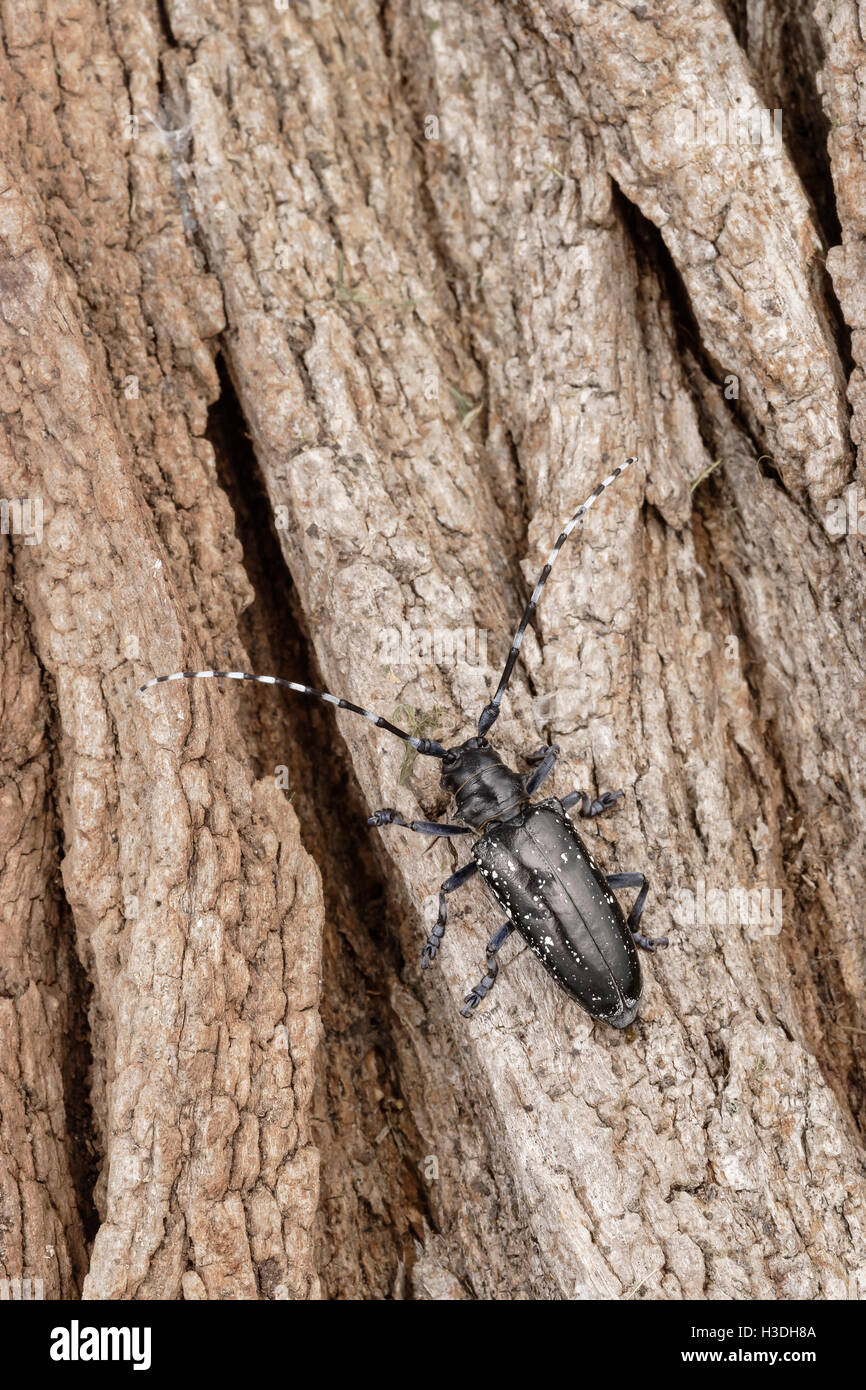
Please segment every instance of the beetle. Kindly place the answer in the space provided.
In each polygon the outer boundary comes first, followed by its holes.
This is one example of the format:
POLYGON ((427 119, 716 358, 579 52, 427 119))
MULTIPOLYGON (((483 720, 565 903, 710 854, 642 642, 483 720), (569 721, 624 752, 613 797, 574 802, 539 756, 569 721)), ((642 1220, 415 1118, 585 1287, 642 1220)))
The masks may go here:
POLYGON ((414 735, 350 701, 280 677, 233 671, 184 671, 152 678, 136 691, 137 696, 161 683, 200 679, 232 679, 280 686, 358 714, 406 742, 420 754, 442 760, 441 786, 455 802, 460 824, 406 820, 392 808, 380 808, 367 819, 370 826, 399 826, 424 835, 443 837, 475 835, 471 860, 440 885, 438 917, 422 951, 422 968, 433 964, 445 934, 448 896, 478 873, 507 918, 486 946, 486 969, 482 980, 466 995, 460 1014, 469 1018, 492 988, 499 974, 498 952, 516 930, 560 987, 594 1018, 622 1030, 636 1018, 642 992, 642 977, 636 946, 651 952, 668 940, 647 938, 637 930, 650 886, 644 873, 604 874, 565 812, 573 806, 584 819, 596 817, 617 803, 623 791, 603 793, 597 800, 578 790, 560 799, 550 797, 538 802, 532 799, 553 770, 560 749, 554 743, 526 757, 534 771, 525 775, 508 768, 486 737, 498 716, 526 631, 561 547, 595 501, 636 459, 628 458, 597 486, 564 527, 552 549, 516 631, 497 690, 479 717, 476 734, 454 748, 414 735), (611 889, 637 887, 640 891, 627 918, 611 889))

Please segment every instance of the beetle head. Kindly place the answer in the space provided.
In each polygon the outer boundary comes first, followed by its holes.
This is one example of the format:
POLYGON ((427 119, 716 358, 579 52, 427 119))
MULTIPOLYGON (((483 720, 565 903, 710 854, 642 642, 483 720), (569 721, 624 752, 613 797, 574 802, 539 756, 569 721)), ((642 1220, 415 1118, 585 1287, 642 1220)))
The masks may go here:
POLYGON ((453 798, 465 784, 487 768, 502 765, 502 759, 484 737, 473 736, 462 744, 447 750, 442 761, 441 786, 453 798))

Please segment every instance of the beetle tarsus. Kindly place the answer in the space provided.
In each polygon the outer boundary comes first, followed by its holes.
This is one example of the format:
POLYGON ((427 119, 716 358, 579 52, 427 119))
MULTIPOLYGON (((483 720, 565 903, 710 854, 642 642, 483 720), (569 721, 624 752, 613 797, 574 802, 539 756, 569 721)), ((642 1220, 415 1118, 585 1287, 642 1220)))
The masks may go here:
POLYGON ((445 929, 445 922, 437 924, 432 930, 422 951, 422 959, 421 961, 422 969, 427 969, 435 960, 445 929))
MULTIPOLYGON (((462 1017, 466 1018, 470 1017, 487 992, 485 988, 482 994, 480 985, 474 989, 465 997, 464 1006, 459 1010, 462 1017)), ((484 981, 480 982, 483 986, 484 981)))
POLYGON ((655 952, 657 946, 668 946, 669 943, 668 938, 649 938, 637 932, 632 931, 632 935, 636 945, 641 948, 651 953, 655 952))
POLYGON ((482 980, 465 997, 464 1006, 460 1011, 462 1017, 469 1017, 493 987, 499 972, 499 964, 495 957, 501 947, 515 929, 511 921, 506 921, 486 946, 487 964, 487 970, 482 980))
POLYGON ((624 796, 624 791, 621 789, 615 792, 605 792, 598 799, 593 799, 586 793, 578 791, 571 793, 562 799, 562 806, 566 810, 580 803, 578 814, 583 818, 594 818, 614 806, 620 798, 624 796))
POLYGON ((498 962, 490 960, 488 971, 476 987, 465 997, 464 1006, 460 1011, 462 1017, 468 1017, 485 997, 494 984, 499 970, 498 962))

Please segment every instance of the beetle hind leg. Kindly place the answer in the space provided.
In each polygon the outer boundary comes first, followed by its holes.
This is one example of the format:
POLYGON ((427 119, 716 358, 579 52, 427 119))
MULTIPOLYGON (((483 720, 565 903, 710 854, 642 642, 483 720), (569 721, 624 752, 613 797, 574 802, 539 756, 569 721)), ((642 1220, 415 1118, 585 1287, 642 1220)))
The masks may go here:
POLYGON ((486 946, 487 969, 483 979, 465 997, 464 1006, 460 1011, 462 1017, 469 1017, 493 987, 499 972, 499 964, 495 958, 496 954, 515 929, 510 920, 505 922, 486 946))
POLYGON ((439 894, 439 908, 437 920, 422 951, 421 966, 426 970, 434 961, 444 935, 447 919, 447 906, 446 895, 463 885, 477 870, 477 864, 474 860, 455 873, 442 884, 439 894))
POLYGON ((657 946, 665 946, 669 944, 667 938, 650 938, 643 935, 636 930, 644 909, 649 888, 649 880, 641 873, 619 873, 606 876, 606 881, 610 888, 627 887, 639 887, 640 891, 627 919, 627 925, 637 946, 653 954, 657 946))

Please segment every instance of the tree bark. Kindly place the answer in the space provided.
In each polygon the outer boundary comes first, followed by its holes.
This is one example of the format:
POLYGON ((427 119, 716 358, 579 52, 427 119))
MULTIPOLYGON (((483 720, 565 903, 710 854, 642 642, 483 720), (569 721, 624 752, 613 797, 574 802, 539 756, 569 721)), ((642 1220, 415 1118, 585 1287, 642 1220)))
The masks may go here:
POLYGON ((857 83, 866 55, 856 4, 737 0, 625 7, 603 0, 416 0, 238 4, 209 0, 33 7, 2 3, 0 146, 0 497, 42 503, 43 536, 1 536, 0 1019, 0 1272, 65 1298, 850 1299, 866 1294, 861 1128, 866 1114, 863 893, 866 763, 863 584, 866 309, 864 127, 857 83), (468 1023, 458 1012, 500 919, 476 886, 454 897, 435 970, 418 968, 442 883, 467 849, 364 823, 371 809, 392 804, 408 819, 445 816, 437 766, 358 718, 255 685, 171 684, 134 698, 150 676, 185 669, 256 670, 322 687, 450 743, 472 734, 549 546, 578 502, 627 454, 639 460, 573 536, 551 578, 493 733, 510 765, 547 740, 563 748, 552 791, 625 789, 621 806, 584 832, 607 871, 646 871, 652 890, 642 929, 671 943, 647 962, 640 1019, 623 1034, 593 1023, 513 941, 491 997, 468 1023), (782 144, 708 135, 717 114, 782 110, 782 144), (449 660, 432 639, 465 631, 487 638, 486 660, 449 660), (741 920, 739 890, 781 904, 781 917, 741 920), (717 890, 726 907, 687 919, 686 905, 717 890))

